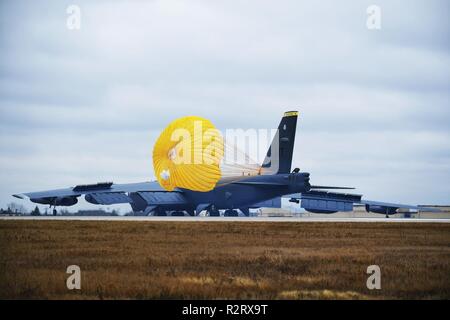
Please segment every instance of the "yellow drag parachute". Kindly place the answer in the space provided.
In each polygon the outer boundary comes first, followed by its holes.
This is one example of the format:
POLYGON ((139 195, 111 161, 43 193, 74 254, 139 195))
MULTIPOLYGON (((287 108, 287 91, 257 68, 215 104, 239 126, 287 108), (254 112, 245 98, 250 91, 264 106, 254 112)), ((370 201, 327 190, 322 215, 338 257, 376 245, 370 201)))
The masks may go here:
POLYGON ((212 190, 221 177, 221 173, 220 164, 224 155, 224 141, 222 135, 209 120, 195 116, 187 116, 174 121, 167 126, 156 141, 153 151, 153 164, 156 178, 163 188, 171 192, 176 187, 205 192, 212 190))

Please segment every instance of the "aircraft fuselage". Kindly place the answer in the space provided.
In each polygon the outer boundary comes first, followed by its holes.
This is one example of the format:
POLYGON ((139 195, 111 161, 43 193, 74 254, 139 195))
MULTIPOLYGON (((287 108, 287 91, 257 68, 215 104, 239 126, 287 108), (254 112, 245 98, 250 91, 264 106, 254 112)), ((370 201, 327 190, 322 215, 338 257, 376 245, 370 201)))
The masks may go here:
POLYGON ((220 184, 210 192, 199 192, 188 190, 183 190, 183 196, 192 204, 191 209, 195 209, 198 205, 205 204, 209 204, 213 205, 218 209, 230 209, 246 207, 251 207, 256 203, 289 194, 309 191, 310 187, 308 173, 293 173, 289 174, 282 174, 254 176, 236 181, 232 183, 220 184))

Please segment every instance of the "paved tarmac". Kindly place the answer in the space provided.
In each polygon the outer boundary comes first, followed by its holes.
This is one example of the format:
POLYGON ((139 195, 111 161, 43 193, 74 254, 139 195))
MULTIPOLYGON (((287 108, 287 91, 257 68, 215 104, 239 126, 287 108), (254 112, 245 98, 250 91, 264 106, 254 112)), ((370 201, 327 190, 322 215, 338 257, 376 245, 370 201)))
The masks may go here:
POLYGON ((352 222, 375 223, 379 222, 394 223, 450 223, 450 219, 431 219, 409 218, 387 218, 383 217, 377 218, 333 218, 332 216, 328 217, 206 217, 202 216, 194 217, 187 216, 183 217, 170 217, 148 216, 1 216, 0 220, 31 220, 38 221, 42 220, 59 221, 63 220, 68 221, 129 221, 168 222, 172 221, 183 222, 295 222, 299 223, 308 222, 352 222))

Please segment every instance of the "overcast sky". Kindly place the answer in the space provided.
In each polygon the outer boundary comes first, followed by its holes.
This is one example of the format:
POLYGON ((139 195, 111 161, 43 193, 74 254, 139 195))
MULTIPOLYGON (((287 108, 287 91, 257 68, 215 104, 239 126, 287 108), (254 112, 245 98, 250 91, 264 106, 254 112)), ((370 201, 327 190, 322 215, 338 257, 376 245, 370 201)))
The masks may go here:
POLYGON ((147 181, 153 178, 151 152, 157 134, 173 119, 187 114, 207 117, 220 128, 276 128, 283 112, 292 109, 300 111, 293 165, 311 173, 313 184, 353 186, 368 199, 412 203, 450 204, 450 55, 449 1, 264 1, 196 0, 182 1, 2 1, 0 5, 0 207, 14 200, 10 194, 49 189, 99 181, 132 182, 147 181), (367 6, 377 4, 381 10, 381 30, 367 29, 367 6), (67 6, 76 4, 81 10, 81 30, 67 29, 67 6))

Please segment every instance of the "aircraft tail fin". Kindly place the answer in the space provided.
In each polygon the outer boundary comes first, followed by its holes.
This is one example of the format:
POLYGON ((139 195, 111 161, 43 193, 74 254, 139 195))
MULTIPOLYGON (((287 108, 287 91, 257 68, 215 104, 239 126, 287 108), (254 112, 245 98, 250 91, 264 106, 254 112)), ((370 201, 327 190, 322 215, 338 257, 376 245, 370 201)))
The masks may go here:
POLYGON ((285 113, 280 123, 276 134, 267 153, 264 161, 261 167, 263 175, 264 174, 290 173, 291 169, 297 122, 298 115, 298 111, 290 111, 285 113))

